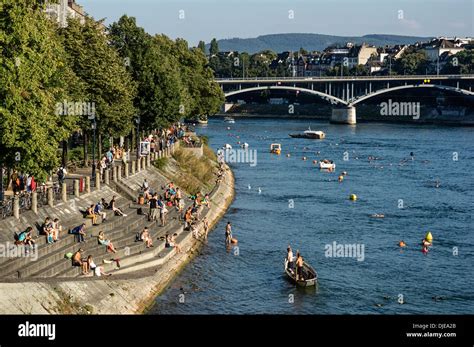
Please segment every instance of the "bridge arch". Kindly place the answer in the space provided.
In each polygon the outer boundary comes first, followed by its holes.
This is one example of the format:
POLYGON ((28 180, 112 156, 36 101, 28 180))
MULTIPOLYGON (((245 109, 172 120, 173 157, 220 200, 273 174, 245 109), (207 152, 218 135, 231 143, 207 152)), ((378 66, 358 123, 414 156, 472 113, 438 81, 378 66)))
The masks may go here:
POLYGON ((451 91, 459 93, 466 95, 474 95, 474 93, 467 90, 454 87, 448 86, 429 84, 422 84, 420 85, 406 85, 388 88, 382 89, 351 100, 348 104, 350 106, 354 106, 363 101, 371 98, 375 96, 387 93, 394 91, 415 88, 434 88, 438 89, 451 91))
POLYGON ((317 95, 328 101, 332 104, 336 104, 339 103, 345 105, 349 104, 347 102, 337 97, 318 91, 310 89, 298 87, 284 86, 263 86, 261 87, 253 87, 242 89, 237 90, 225 93, 225 97, 236 95, 243 93, 254 91, 265 90, 287 90, 298 91, 303 92, 309 94, 317 95))

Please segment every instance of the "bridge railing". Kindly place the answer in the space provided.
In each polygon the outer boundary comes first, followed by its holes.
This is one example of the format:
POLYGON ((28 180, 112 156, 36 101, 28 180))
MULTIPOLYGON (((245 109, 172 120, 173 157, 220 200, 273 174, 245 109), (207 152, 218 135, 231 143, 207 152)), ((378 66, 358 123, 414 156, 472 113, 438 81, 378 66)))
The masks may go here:
POLYGON ((247 77, 243 78, 239 77, 233 78, 216 78, 215 80, 218 82, 223 82, 230 81, 228 82, 247 81, 307 81, 330 80, 393 80, 397 79, 401 80, 408 79, 451 79, 474 78, 474 75, 470 74, 459 74, 455 75, 402 75, 380 76, 320 76, 298 77, 247 77))

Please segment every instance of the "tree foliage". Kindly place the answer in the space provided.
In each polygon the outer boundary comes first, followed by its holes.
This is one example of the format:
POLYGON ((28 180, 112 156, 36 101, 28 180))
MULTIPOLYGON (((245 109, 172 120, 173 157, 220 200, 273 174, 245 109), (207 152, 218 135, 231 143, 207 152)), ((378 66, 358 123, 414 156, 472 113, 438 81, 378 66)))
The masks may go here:
POLYGON ((58 143, 67 138, 76 125, 76 117, 65 117, 55 112, 57 103, 69 97, 68 93, 80 92, 77 79, 65 59, 65 52, 58 36, 55 24, 44 15, 42 2, 29 0, 3 0, 0 16, 0 159, 1 165, 32 174, 42 180, 59 164, 58 143))

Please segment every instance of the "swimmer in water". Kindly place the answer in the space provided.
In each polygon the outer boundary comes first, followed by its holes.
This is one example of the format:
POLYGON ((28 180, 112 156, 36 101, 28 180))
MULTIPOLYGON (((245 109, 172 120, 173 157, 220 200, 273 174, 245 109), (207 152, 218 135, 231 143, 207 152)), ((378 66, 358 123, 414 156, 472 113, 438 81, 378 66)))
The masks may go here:
POLYGON ((403 247, 401 248, 406 247, 406 243, 402 240, 401 240, 398 245, 400 246, 398 247, 403 247))

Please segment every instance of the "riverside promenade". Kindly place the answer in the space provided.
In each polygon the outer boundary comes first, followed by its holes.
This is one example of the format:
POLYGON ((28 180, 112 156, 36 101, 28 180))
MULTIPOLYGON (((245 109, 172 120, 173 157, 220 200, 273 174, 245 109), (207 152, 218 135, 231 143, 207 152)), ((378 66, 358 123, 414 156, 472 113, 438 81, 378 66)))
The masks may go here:
MULTIPOLYGON (((113 195, 117 196, 118 205, 126 212, 127 217, 112 216, 105 224, 88 228, 85 243, 76 244, 72 235, 62 234, 59 241, 49 245, 41 242, 44 236, 38 238, 38 259, 34 261, 24 257, 0 260, 0 314, 108 314, 141 313, 178 273, 188 261, 198 254, 202 241, 193 237, 192 232, 184 229, 174 209, 169 213, 167 226, 162 227, 153 222, 149 222, 145 216, 137 214, 138 207, 134 201, 139 192, 139 187, 145 177, 152 187, 160 188, 172 179, 151 164, 156 159, 166 157, 172 160, 171 154, 176 148, 171 148, 165 153, 154 154, 142 159, 140 164, 123 165, 113 170, 112 179, 105 177, 105 184, 74 199, 74 205, 69 201, 38 208, 36 219, 31 211, 15 220, 8 219, 1 222, 2 237, 1 242, 6 242, 5 237, 14 225, 20 229, 34 221, 39 222, 46 215, 61 218, 63 224, 72 226, 83 221, 78 209, 103 197, 109 198, 113 195), (79 268, 71 266, 71 261, 64 258, 64 253, 74 251, 80 247, 85 249, 84 255, 92 254, 96 263, 112 274, 112 277, 90 277, 81 275, 79 268), (97 244, 98 231, 105 231, 118 250, 113 256, 105 251, 103 246, 97 244), (144 242, 135 242, 135 234, 145 227, 149 227, 154 243, 154 248, 145 248, 144 242), (163 237, 166 234, 177 234, 176 241, 182 249, 181 254, 172 248, 165 248, 163 237), (115 263, 101 263, 111 257, 120 259, 121 267, 117 268, 115 263)), ((213 189, 210 196, 211 206, 203 210, 201 218, 207 217, 210 230, 217 223, 233 200, 234 192, 234 178, 230 169, 225 167, 222 179, 213 189)), ((197 225, 197 232, 202 232, 202 222, 197 225)), ((185 200, 187 206, 190 200, 185 200)))

